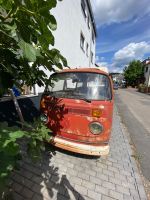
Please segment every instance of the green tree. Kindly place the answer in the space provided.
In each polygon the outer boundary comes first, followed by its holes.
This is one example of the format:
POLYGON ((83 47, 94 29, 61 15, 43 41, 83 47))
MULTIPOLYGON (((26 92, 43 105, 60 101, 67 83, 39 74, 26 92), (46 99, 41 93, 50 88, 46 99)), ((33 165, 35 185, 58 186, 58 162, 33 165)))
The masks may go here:
MULTIPOLYGON (((58 49, 53 48, 55 41, 52 32, 56 30, 57 26, 56 20, 51 13, 52 8, 56 7, 57 1, 55 0, 0 0, 0 95, 7 91, 7 89, 12 87, 14 84, 21 88, 23 84, 30 86, 37 84, 41 86, 47 83, 48 78, 41 66, 45 69, 54 72, 56 67, 61 69, 63 66, 67 66, 67 62, 58 49)), ((30 125, 25 124, 23 130, 13 127, 9 128, 7 124, 0 124, 0 190, 4 184, 5 179, 14 168, 16 165, 20 151, 18 143, 18 139, 27 138, 28 142, 28 150, 33 156, 35 160, 38 156, 39 150, 43 148, 43 140, 48 140, 49 138, 48 134, 49 130, 39 122, 35 122, 34 124, 30 125)))
POLYGON ((133 60, 133 61, 129 63, 128 67, 125 67, 124 70, 124 76, 127 82, 127 85, 133 86, 137 86, 139 84, 144 81, 144 70, 142 64, 139 60, 133 60))
POLYGON ((4 0, 0 0, 0 92, 1 94, 14 84, 20 87, 24 84, 31 86, 37 84, 40 86, 44 85, 48 79, 45 73, 40 66, 50 71, 55 71, 55 66, 61 69, 63 66, 67 66, 66 59, 60 54, 59 50, 53 48, 55 42, 54 37, 52 33, 57 27, 57 23, 55 17, 51 13, 52 8, 56 7, 57 1, 55 0, 10 0, 8 1, 4 0), (3 78, 5 74, 5 79, 3 78))

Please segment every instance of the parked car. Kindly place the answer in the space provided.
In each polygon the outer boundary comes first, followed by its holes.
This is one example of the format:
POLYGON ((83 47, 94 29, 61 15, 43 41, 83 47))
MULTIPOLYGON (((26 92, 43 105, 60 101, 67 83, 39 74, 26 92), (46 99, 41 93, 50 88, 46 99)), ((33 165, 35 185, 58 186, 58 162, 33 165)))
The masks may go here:
POLYGON ((63 149, 79 153, 98 156, 103 155, 107 155, 109 152, 109 142, 111 131, 112 124, 113 104, 114 100, 113 93, 113 89, 111 79, 108 74, 98 69, 90 68, 81 68, 79 69, 74 69, 64 70, 60 72, 54 73, 50 78, 50 84, 47 85, 45 91, 42 96, 40 106, 41 104, 41 118, 46 125, 52 132, 52 138, 50 141, 52 144, 63 149))
POLYGON ((116 90, 118 90, 119 86, 119 85, 116 81, 113 85, 113 89, 116 90))
POLYGON ((126 82, 127 81, 122 81, 121 86, 122 88, 126 88, 127 87, 126 82))

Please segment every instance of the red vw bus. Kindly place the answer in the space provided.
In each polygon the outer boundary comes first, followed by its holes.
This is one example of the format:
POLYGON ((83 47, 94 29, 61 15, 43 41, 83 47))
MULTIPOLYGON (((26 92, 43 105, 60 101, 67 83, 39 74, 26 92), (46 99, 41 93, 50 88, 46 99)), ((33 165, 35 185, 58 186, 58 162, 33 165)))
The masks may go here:
POLYGON ((98 69, 92 68, 82 68, 78 69, 72 69, 64 70, 55 73, 51 75, 49 85, 47 85, 45 91, 42 96, 40 105, 41 107, 41 118, 46 125, 51 130, 52 134, 52 140, 50 140, 52 144, 60 148, 71 151, 84 154, 100 156, 101 155, 107 155, 109 152, 109 142, 111 131, 112 124, 113 106, 113 88, 111 79, 108 74, 98 69))

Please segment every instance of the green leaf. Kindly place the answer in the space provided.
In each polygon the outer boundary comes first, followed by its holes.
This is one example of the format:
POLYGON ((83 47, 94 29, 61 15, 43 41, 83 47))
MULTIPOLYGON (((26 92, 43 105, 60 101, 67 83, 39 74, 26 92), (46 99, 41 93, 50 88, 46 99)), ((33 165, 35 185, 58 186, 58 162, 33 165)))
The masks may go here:
POLYGON ((9 1, 4 0, 0 0, 0 5, 2 5, 4 9, 9 10, 12 8, 13 0, 7 0, 9 1))
POLYGON ((48 11, 55 7, 56 7, 57 3, 57 1, 55 0, 49 0, 45 1, 41 1, 39 4, 40 8, 39 6, 39 13, 44 14, 44 12, 48 11))
POLYGON ((44 58, 41 53, 40 49, 36 49, 36 56, 42 58, 44 58))
POLYGON ((7 155, 9 154, 0 153, 0 164, 1 162, 0 167, 1 165, 0 170, 0 183, 1 181, 1 180, 5 178, 9 175, 10 171, 12 171, 15 165, 15 157, 13 156, 7 155))
POLYGON ((57 29, 57 23, 55 18, 52 14, 51 16, 50 14, 49 19, 50 20, 49 25, 50 29, 54 31, 55 30, 57 29))
POLYGON ((46 34, 39 36, 39 41, 41 45, 44 49, 48 49, 50 44, 53 45, 54 45, 54 35, 53 37, 52 33, 48 33, 50 34, 46 34))
POLYGON ((19 45, 19 46, 21 49, 23 53, 24 58, 25 58, 30 62, 35 62, 36 60, 36 50, 31 44, 27 43, 23 40, 20 40, 19 45))
POLYGON ((15 38, 17 34, 16 31, 17 27, 15 23, 13 25, 5 24, 3 26, 6 31, 8 32, 10 33, 8 33, 10 37, 15 38))
POLYGON ((67 66, 67 62, 66 58, 61 55, 60 54, 60 58, 63 64, 63 66, 67 66))
MULTIPOLYGON (((9 145, 10 142, 12 142, 12 140, 8 140, 10 139, 6 140, 5 141, 2 145, 0 145, 2 148, 4 148, 8 145, 9 145)), ((3 150, 3 151, 4 151, 5 150, 3 150)))
POLYGON ((23 131, 19 130, 15 132, 9 134, 10 138, 15 139, 21 138, 25 135, 23 131))
POLYGON ((50 0, 52 1, 48 1, 48 2, 50 9, 54 8, 55 6, 56 8, 57 2, 56 0, 50 0))
POLYGON ((6 172, 2 172, 4 173, 0 173, 0 178, 3 178, 8 176, 8 173, 6 172))
POLYGON ((63 69, 63 67, 61 63, 57 63, 57 66, 59 69, 63 69))
POLYGON ((7 145, 4 149, 4 153, 11 156, 16 156, 19 152, 19 145, 15 143, 13 141, 8 144, 10 145, 7 145))

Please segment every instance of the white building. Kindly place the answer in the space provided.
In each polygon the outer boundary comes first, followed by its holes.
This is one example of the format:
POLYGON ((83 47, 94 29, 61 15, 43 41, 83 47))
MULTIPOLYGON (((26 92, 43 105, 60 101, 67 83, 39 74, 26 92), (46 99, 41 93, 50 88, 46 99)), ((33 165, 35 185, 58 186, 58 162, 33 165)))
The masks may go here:
POLYGON ((71 68, 78 67, 91 67, 95 65, 95 45, 96 29, 92 10, 90 2, 90 0, 66 0, 62 1, 58 1, 56 8, 52 9, 52 13, 55 17, 57 22, 57 30, 53 32, 55 39, 55 47, 60 50, 63 56, 67 58, 68 64, 71 68))
MULTIPOLYGON (((53 34, 55 38, 55 46, 67 60, 68 64, 68 66, 72 68, 83 67, 95 67, 95 46, 96 32, 96 28, 94 19, 91 5, 90 0, 65 0, 61 1, 57 1, 57 6, 52 11, 52 13, 56 19, 57 23, 57 30, 53 32, 53 34)), ((41 92, 43 92, 44 87, 38 88, 40 87, 36 87, 36 91, 40 93, 41 92)), ((50 73, 46 72, 49 77, 50 73)))
POLYGON ((145 83, 149 88, 150 86, 150 58, 147 59, 142 62, 144 66, 144 71, 145 83))

